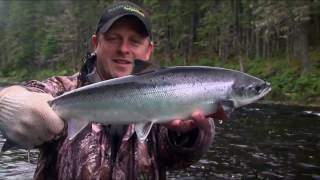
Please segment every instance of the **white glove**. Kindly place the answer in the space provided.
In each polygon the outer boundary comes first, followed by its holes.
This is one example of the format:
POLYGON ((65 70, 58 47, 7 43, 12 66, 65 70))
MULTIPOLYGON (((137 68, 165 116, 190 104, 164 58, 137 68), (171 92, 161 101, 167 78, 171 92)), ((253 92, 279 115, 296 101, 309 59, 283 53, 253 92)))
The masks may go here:
POLYGON ((52 110, 47 102, 53 98, 50 94, 31 92, 20 86, 11 86, 0 91, 0 128, 7 138, 16 143, 23 148, 29 149, 35 146, 43 144, 44 142, 52 140, 55 136, 62 132, 64 125, 63 120, 59 118, 57 114, 52 110))

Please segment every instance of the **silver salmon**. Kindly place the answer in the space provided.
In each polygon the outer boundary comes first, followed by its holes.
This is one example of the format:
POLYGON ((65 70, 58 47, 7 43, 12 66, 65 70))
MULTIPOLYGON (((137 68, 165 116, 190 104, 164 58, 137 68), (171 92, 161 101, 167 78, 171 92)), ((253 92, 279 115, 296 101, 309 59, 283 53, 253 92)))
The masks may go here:
POLYGON ((144 141, 154 123, 160 123, 167 122, 174 119, 188 119, 193 111, 201 111, 207 114, 215 114, 219 105, 228 113, 232 112, 235 108, 249 104, 256 101, 266 95, 271 89, 271 85, 267 82, 255 77, 239 71, 215 67, 195 66, 178 66, 174 67, 162 68, 154 71, 127 76, 104 81, 86 86, 77 89, 66 93, 49 102, 54 111, 63 119, 68 122, 68 137, 71 139, 83 128, 90 122, 97 122, 105 125, 112 124, 135 124, 135 131, 140 141, 144 141))

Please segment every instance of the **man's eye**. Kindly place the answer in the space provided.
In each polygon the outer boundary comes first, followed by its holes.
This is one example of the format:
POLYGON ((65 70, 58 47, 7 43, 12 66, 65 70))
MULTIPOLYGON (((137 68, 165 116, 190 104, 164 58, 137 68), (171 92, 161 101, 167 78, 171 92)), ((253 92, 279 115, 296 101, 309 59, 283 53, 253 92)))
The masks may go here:
POLYGON ((131 40, 133 44, 139 45, 142 44, 142 40, 138 39, 133 39, 131 40))

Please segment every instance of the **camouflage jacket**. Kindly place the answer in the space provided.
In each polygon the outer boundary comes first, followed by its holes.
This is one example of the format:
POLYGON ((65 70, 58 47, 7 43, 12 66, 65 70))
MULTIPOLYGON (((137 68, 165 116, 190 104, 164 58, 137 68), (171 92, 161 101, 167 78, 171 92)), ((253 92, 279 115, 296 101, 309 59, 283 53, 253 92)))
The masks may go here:
MULTIPOLYGON (((213 122, 211 122, 210 127, 204 130, 196 129, 184 134, 178 134, 160 125, 154 125, 146 141, 142 143, 138 140, 134 132, 134 125, 128 125, 123 127, 123 136, 116 141, 111 134, 111 125, 105 126, 95 123, 90 124, 84 129, 72 140, 67 139, 65 130, 58 139, 46 143, 40 147, 40 154, 37 167, 34 176, 35 180, 48 179, 60 180, 69 179, 166 179, 166 170, 170 168, 186 167, 192 163, 196 162, 207 150, 213 139, 215 131, 213 122)), ((62 76, 52 77, 43 81, 31 81, 26 84, 28 90, 47 93, 57 96, 74 89, 80 87, 79 74, 71 76, 62 76)))

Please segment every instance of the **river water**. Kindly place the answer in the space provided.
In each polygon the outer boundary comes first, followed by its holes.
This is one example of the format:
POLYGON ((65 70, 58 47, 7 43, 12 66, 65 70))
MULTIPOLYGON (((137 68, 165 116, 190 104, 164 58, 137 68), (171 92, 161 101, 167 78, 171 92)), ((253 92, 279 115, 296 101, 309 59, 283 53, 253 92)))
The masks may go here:
MULTIPOLYGON (((177 179, 181 180, 202 179, 320 179, 320 108, 312 108, 292 106, 274 105, 262 105, 255 104, 239 109, 233 113, 229 119, 221 124, 216 123, 216 127, 217 133, 214 142, 204 157, 198 162, 182 170, 169 171, 166 176, 172 180, 177 179)), ((27 153, 25 150, 15 150, 13 151, 8 151, 0 155, 0 179, 31 179, 36 165, 38 152, 34 150, 31 151, 31 163, 28 162, 27 153)), ((0 147, 2 147, 4 140, 0 134, 0 147)))

